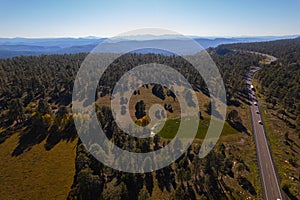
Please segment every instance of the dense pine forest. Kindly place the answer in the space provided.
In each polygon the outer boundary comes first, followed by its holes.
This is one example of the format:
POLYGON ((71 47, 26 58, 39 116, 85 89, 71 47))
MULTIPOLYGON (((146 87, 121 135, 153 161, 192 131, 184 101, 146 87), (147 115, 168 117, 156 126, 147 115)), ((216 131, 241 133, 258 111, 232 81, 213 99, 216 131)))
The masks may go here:
MULTIPOLYGON (((25 152, 29 153, 33 146, 45 141, 44 150, 50 151, 61 142, 78 141, 75 147, 76 151, 74 180, 67 197, 69 199, 150 199, 155 195, 162 194, 161 199, 242 199, 248 196, 252 198, 261 198, 260 182, 250 177, 258 177, 258 172, 256 166, 252 165, 256 160, 254 152, 252 160, 247 160, 247 150, 239 149, 236 144, 228 141, 231 136, 224 136, 211 153, 202 160, 197 156, 203 138, 198 138, 188 151, 172 164, 154 172, 142 174, 132 174, 118 171, 105 166, 94 158, 87 150, 78 138, 74 124, 71 108, 73 86, 76 74, 87 54, 60 55, 24 56, 0 60, 0 144, 4 143, 16 132, 20 133, 18 144, 10 156, 22 156, 25 152)), ((290 153, 290 162, 294 162, 294 170, 298 169, 297 152, 296 145, 300 138, 300 93, 299 89, 300 75, 300 38, 292 40, 285 40, 272 42, 224 45, 207 50, 219 69, 223 78, 227 95, 228 112, 227 123, 239 136, 232 137, 246 137, 250 149, 253 144, 251 130, 246 120, 248 100, 245 76, 252 66, 260 66, 261 70, 256 74, 257 88, 270 109, 275 110, 277 114, 291 130, 285 138, 295 152, 290 153), (265 65, 260 62, 265 57, 247 51, 267 53, 275 56, 279 59, 270 65, 265 65), (298 140, 293 137, 297 134, 298 140)), ((117 80, 126 72, 136 66, 146 63, 158 63, 167 65, 179 71, 191 84, 194 90, 207 98, 209 94, 206 85, 200 75, 182 57, 171 55, 147 54, 126 54, 111 64, 99 81, 98 93, 100 98, 109 97, 117 80)), ((97 105, 97 114, 107 137, 119 146, 125 149, 129 143, 138 152, 144 152, 156 150, 166 145, 169 141, 159 135, 149 139, 136 139, 130 138, 119 129, 115 123, 109 105, 97 105)), ((143 91, 149 91, 149 95, 164 102, 168 113, 177 113, 175 103, 176 95, 166 89, 156 85, 144 86, 143 91)), ((144 118, 144 101, 136 103, 136 110, 143 110, 136 113, 136 119, 144 118)), ((293 184, 286 183, 285 190, 293 198, 297 198, 293 184)), ((204 121, 209 118, 209 105, 200 108, 204 121)), ((93 145, 94 150, 97 151, 97 145, 93 145)), ((135 95, 140 95, 138 90, 135 95)))

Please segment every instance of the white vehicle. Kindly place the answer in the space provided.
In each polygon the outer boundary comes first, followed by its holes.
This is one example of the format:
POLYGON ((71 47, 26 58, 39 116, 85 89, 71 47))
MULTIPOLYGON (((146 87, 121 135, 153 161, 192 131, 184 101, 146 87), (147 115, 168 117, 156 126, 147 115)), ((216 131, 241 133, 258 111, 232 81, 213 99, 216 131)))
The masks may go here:
POLYGON ((256 113, 259 114, 259 111, 257 109, 256 113))
POLYGON ((257 106, 257 102, 254 102, 254 105, 257 106))
POLYGON ((263 124, 261 120, 258 121, 259 124, 263 124))

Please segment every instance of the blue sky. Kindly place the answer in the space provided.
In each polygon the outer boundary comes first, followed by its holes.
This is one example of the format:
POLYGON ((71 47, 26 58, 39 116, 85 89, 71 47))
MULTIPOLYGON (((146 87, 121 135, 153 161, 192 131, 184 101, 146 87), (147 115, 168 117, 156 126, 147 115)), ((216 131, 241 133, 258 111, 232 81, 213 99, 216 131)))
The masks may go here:
POLYGON ((180 0, 81 0, 0 0, 0 37, 77 37, 92 36, 107 37, 116 35, 123 32, 141 28, 162 28, 172 30, 187 35, 210 36, 252 36, 275 35, 291 35, 300 34, 300 0, 180 0))

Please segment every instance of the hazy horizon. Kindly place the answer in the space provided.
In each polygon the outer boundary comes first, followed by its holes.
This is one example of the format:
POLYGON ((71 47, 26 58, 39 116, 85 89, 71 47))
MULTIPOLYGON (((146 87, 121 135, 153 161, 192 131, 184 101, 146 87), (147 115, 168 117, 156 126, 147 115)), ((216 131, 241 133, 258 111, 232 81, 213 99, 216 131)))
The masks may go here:
MULTIPOLYGON (((226 39, 235 38, 235 39, 242 38, 269 38, 267 37, 274 38, 289 38, 298 37, 300 36, 300 32, 299 34, 295 34, 275 35, 241 35, 223 36, 224 35, 217 36, 205 35, 207 36, 197 35, 184 35, 184 36, 192 38, 214 39, 222 38, 226 39)), ((110 36, 104 36, 89 35, 85 36, 64 36, 42 37, 25 37, 21 36, 11 37, 0 37, 0 39, 103 39, 110 38, 110 36)), ((150 36, 159 37, 166 36, 168 35, 148 35, 150 36)), ((142 35, 132 35, 132 37, 137 36, 144 36, 142 35)), ((117 37, 115 36, 111 36, 112 37, 117 37)), ((166 38, 168 37, 163 37, 166 38)))

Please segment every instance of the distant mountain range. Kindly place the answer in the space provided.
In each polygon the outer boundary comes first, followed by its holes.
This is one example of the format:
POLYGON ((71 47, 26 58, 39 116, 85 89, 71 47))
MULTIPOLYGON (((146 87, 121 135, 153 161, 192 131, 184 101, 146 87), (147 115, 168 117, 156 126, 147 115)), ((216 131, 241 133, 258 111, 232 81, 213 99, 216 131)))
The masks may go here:
MULTIPOLYGON (((14 38, 0 38, 0 58, 8 58, 18 56, 40 55, 45 54, 63 54, 86 53, 90 52, 99 44, 106 40, 108 38, 99 38, 91 36, 84 38, 14 38)), ((104 48, 101 48, 101 52, 118 53, 122 52, 122 48, 117 49, 113 47, 127 47, 129 45, 134 48, 141 45, 154 44, 160 44, 163 48, 163 45, 176 45, 181 44, 180 47, 184 49, 185 41, 179 37, 166 35, 158 36, 146 35, 148 36, 136 36, 120 38, 115 39, 114 42, 105 44, 104 48)), ((282 36, 278 37, 274 36, 264 37, 243 37, 221 38, 214 38, 208 37, 206 38, 194 36, 190 36, 204 48, 215 47, 222 44, 226 44, 250 42, 256 42, 271 41, 281 39, 288 39, 297 37, 299 36, 282 36)), ((150 53, 148 52, 160 53, 161 50, 148 49, 137 51, 141 53, 150 53)), ((194 53, 193 49, 188 50, 190 51, 183 53, 194 53)))

